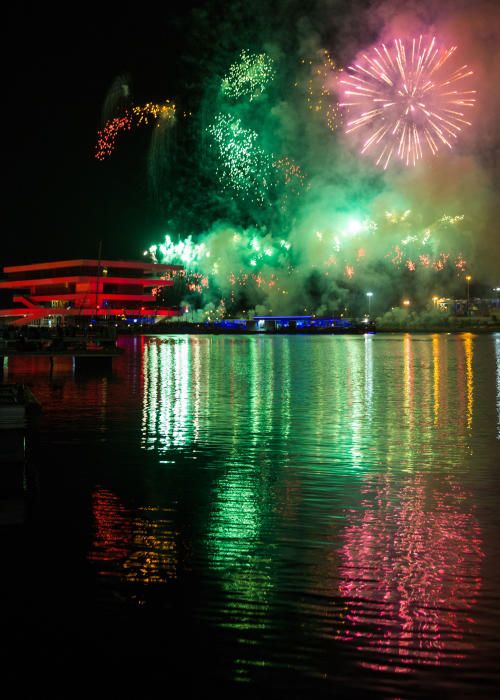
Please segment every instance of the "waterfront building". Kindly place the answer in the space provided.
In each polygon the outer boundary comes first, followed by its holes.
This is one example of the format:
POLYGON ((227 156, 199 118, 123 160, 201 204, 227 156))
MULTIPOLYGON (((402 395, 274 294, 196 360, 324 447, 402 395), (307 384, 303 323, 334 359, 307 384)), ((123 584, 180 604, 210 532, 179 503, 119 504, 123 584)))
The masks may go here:
POLYGON ((4 267, 5 280, 0 282, 0 290, 9 290, 12 294, 11 308, 0 309, 0 319, 12 325, 25 325, 29 324, 52 325, 71 319, 72 322, 95 319, 120 319, 132 321, 151 322, 180 315, 180 311, 159 301, 158 291, 174 284, 172 277, 184 268, 178 265, 165 265, 146 262, 138 262, 89 259, 78 259, 4 267))
POLYGON ((310 315, 301 316, 287 315, 263 315, 265 316, 257 315, 247 323, 247 328, 258 331, 314 329, 314 330, 327 329, 347 329, 352 327, 352 323, 350 319, 326 317, 317 317, 310 315))
POLYGON ((500 317, 500 296, 488 298, 471 298, 469 301, 466 299, 442 298, 436 299, 436 308, 439 310, 452 316, 472 316, 478 318, 490 319, 496 322, 500 317))

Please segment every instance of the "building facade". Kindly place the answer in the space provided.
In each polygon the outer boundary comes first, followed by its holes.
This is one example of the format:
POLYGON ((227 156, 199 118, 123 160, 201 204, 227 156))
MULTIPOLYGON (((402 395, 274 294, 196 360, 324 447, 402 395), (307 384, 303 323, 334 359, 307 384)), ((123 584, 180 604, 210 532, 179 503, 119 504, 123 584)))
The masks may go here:
POLYGON ((487 298, 454 299, 450 298, 436 299, 436 308, 441 311, 453 316, 467 316, 483 318, 490 318, 496 321, 500 316, 500 297, 487 298))
POLYGON ((159 300, 160 289, 174 285, 173 277, 184 269, 178 265, 164 265, 146 262, 80 259, 4 267, 5 280, 0 282, 0 289, 12 292, 12 308, 0 309, 0 318, 13 325, 23 325, 35 323, 59 323, 64 320, 119 318, 135 320, 155 320, 180 315, 179 310, 166 305, 159 300))

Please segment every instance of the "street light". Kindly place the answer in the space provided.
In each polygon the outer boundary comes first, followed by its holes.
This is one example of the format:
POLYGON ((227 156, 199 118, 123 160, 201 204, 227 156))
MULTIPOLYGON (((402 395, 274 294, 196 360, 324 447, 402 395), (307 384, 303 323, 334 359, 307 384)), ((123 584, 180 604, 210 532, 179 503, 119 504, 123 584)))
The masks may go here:
POLYGON ((404 301, 403 299, 403 304, 405 307, 409 307, 411 302, 409 301, 411 300, 406 299, 404 301))
POLYGON ((471 275, 467 275, 465 278, 467 283, 467 316, 471 315, 470 314, 470 282, 472 279, 471 275))
POLYGON ((373 295, 373 292, 367 292, 366 295, 368 298, 369 307, 368 314, 369 318, 371 315, 371 299, 373 295))

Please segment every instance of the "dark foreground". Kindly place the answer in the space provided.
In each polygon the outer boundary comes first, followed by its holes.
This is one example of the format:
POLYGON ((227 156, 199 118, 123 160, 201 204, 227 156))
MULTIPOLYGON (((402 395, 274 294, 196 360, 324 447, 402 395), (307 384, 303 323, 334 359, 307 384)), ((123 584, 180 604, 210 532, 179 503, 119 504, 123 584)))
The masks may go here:
POLYGON ((496 697, 500 674, 500 540, 499 536, 500 336, 449 335, 324 337, 186 336, 121 338, 126 353, 115 359, 111 373, 73 373, 70 360, 58 360, 51 375, 41 357, 9 358, 3 379, 29 383, 43 406, 40 428, 30 445, 30 464, 37 475, 26 525, 0 528, 3 554, 2 603, 5 679, 14 674, 20 697, 73 696, 83 688, 94 697, 153 697, 213 691, 235 697, 496 697))

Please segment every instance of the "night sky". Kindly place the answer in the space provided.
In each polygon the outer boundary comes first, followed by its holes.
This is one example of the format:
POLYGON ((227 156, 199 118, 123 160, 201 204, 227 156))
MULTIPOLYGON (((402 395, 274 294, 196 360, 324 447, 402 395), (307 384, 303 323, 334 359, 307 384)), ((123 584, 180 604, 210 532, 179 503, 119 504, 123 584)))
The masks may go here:
MULTIPOLYGON (((364 216, 380 219, 385 209, 415 210, 415 230, 434 225, 444 215, 466 215, 460 239, 453 229, 439 232, 438 244, 452 256, 464 253, 474 277, 497 283, 497 189, 500 170, 499 97, 488 87, 500 64, 496 2, 469 3, 465 0, 426 0, 417 6, 409 0, 284 0, 277 3, 212 0, 191 0, 179 8, 128 6, 73 5, 65 14, 51 7, 10 9, 4 20, 5 32, 14 39, 4 58, 6 91, 4 142, 6 146, 7 210, 0 265, 96 256, 101 240, 103 258, 140 259, 144 250, 169 232, 176 236, 212 237, 211 243, 224 263, 228 246, 219 229, 223 223, 252 235, 287 237, 294 251, 300 301, 308 292, 311 269, 325 258, 310 232, 337 225, 337 217, 364 216), (346 142, 340 129, 334 135, 306 109, 300 86, 308 84, 299 59, 317 56, 318 47, 326 46, 343 66, 381 37, 420 31, 422 26, 443 36, 443 42, 458 40, 464 59, 473 63, 480 102, 472 126, 452 152, 441 154, 431 166, 427 159, 420 168, 382 173, 346 142), (230 109, 249 127, 258 129, 260 142, 270 151, 298 162, 308 177, 308 186, 280 215, 281 191, 262 208, 222 189, 215 174, 218 163, 203 144, 213 112, 230 109), (169 164, 168 185, 161 183, 161 201, 152 194, 148 168, 151 127, 134 129, 120 140, 113 156, 100 163, 94 157, 97 131, 102 127, 102 108, 111 86, 119 75, 125 75, 133 104, 173 100, 176 104, 176 155, 169 164), (274 51, 279 67, 278 78, 260 102, 227 105, 221 99, 220 80, 242 49, 274 51), (192 117, 183 121, 182 110, 192 111, 192 117)), ((385 264, 393 241, 379 227, 369 268, 365 267, 363 283, 393 289, 397 270, 385 264)), ((338 299, 340 290, 332 283, 322 296, 338 299)), ((228 261, 236 271, 244 265, 237 259, 228 261)), ((340 268, 335 280, 346 277, 340 268)))
POLYGON ((174 96, 181 90, 183 80, 176 57, 182 45, 185 20, 195 3, 184 3, 173 17, 166 7, 162 12, 138 12, 137 6, 94 7, 89 3, 68 7, 65 14, 45 4, 33 10, 22 6, 9 12, 4 25, 6 33, 16 37, 15 50, 9 57, 6 79, 8 92, 6 115, 9 121, 3 137, 7 139, 7 220, 4 231, 0 265, 79 257, 96 257, 99 239, 103 241, 103 256, 132 259, 140 255, 144 247, 162 232, 162 214, 150 199, 146 175, 149 129, 138 130, 127 137, 127 146, 106 162, 101 164, 93 158, 97 130, 100 126, 103 101, 114 77, 125 72, 130 76, 136 100, 161 100, 174 96))

